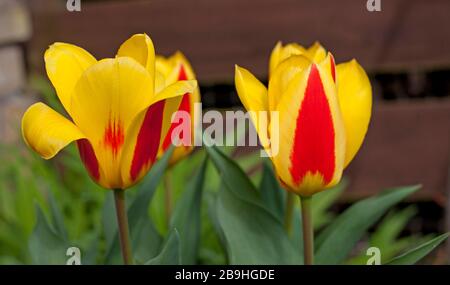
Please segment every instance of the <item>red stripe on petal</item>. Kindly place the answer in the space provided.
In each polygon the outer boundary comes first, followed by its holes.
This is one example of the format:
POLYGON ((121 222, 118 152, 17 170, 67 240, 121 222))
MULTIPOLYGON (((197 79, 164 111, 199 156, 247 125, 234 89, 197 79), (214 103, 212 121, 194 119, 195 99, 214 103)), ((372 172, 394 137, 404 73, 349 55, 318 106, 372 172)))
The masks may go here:
POLYGON ((116 157, 118 153, 124 142, 124 137, 125 139, 123 128, 121 123, 120 120, 110 120, 110 121, 105 131, 103 139, 104 143, 105 146, 111 150, 114 156, 115 157, 116 157))
POLYGON ((136 180, 138 177, 142 169, 155 161, 159 146, 161 133, 163 117, 165 101, 163 100, 151 105, 146 112, 143 122, 138 135, 130 171, 131 180, 136 180))
POLYGON ((185 69, 183 65, 182 66, 181 64, 179 73, 178 77, 178 81, 182 80, 186 80, 188 79, 187 76, 185 69))
MULTIPOLYGON (((174 121, 171 125, 164 139, 162 146, 163 150, 166 151, 172 143, 172 134, 175 128, 183 123, 183 121, 178 119, 177 120, 177 116, 175 116, 174 121)), ((178 111, 184 111, 189 113, 189 115, 191 110, 190 103, 190 94, 186 93, 183 97, 179 107, 178 111)), ((179 139, 182 141, 184 140, 183 134, 185 133, 183 131, 180 135, 179 139)), ((191 133, 193 132, 188 132, 191 133)))
POLYGON ((100 178, 99 164, 92 146, 90 142, 86 139, 82 139, 77 141, 77 144, 80 156, 88 172, 92 178, 97 182, 100 178))
MULTIPOLYGON (((183 123, 182 120, 179 120, 175 118, 174 123, 171 123, 171 125, 165 138, 164 139, 162 146, 163 151, 166 151, 172 143, 172 138, 171 140, 172 134, 173 132, 176 127, 183 123)), ((190 97, 190 93, 186 93, 185 95, 184 93, 182 100, 178 109, 178 111, 184 111, 190 114, 191 112, 190 97)), ((183 65, 180 66, 180 71, 178 76, 178 80, 187 80, 187 75, 185 69, 183 65)), ((180 140, 183 141, 184 137, 180 137, 180 140)), ((184 135, 184 132, 181 134, 184 135)))
POLYGON ((335 135, 330 107, 322 83, 319 72, 316 65, 312 65, 306 88, 305 93, 297 119, 293 147, 290 159, 292 164, 290 170, 293 180, 296 184, 300 184, 305 176, 308 172, 315 174, 320 173, 325 184, 329 183, 332 179, 335 167, 335 135))

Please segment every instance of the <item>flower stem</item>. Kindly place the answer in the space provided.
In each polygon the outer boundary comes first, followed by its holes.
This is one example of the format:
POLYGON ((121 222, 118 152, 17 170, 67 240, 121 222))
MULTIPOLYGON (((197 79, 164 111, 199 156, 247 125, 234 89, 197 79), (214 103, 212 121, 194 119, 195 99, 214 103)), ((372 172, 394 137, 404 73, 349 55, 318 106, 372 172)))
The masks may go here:
POLYGON ((121 249, 123 260, 125 265, 130 265, 133 263, 132 258, 132 253, 130 239, 128 224, 128 220, 126 207, 125 200, 125 195, 124 190, 120 189, 114 189, 114 193, 116 212, 118 224, 118 228, 120 240, 121 249))
POLYGON ((164 178, 164 200, 165 208, 166 224, 169 229, 173 205, 173 199, 172 186, 170 180, 169 173, 166 173, 165 177, 164 178))
POLYGON ((286 207, 284 223, 285 225, 286 231, 288 234, 290 236, 292 232, 292 224, 294 207, 296 195, 295 194, 291 192, 287 192, 286 203, 286 207))
POLYGON ((304 253, 304 261, 305 265, 314 265, 314 234, 312 220, 312 211, 311 207, 312 197, 309 197, 301 197, 301 203, 302 219, 303 231, 304 253))

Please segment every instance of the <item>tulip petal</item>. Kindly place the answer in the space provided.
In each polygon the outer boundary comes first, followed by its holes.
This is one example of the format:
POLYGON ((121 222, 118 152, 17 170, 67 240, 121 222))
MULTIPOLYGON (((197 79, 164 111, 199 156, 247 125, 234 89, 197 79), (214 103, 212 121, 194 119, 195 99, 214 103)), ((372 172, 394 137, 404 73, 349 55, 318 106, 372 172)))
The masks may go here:
POLYGON ((311 62, 308 58, 302 55, 295 55, 286 59, 281 63, 277 67, 274 72, 269 81, 268 96, 268 102, 269 110, 274 111, 277 105, 292 79, 296 75, 306 68, 310 66, 311 62))
MULTIPOLYGON (((121 45, 117 53, 117 57, 130 57, 134 59, 146 68, 152 78, 155 77, 155 51, 153 43, 151 39, 148 35, 144 34, 136 34, 132 36, 121 45)), ((152 88, 154 88, 152 82, 152 88)))
MULTIPOLYGON (((280 116, 279 127, 279 140, 280 146, 278 155, 272 158, 280 180, 291 190, 303 196, 308 196, 332 186, 339 182, 342 174, 345 151, 345 132, 336 95, 336 87, 330 73, 317 64, 312 64, 309 68, 301 72, 294 77, 277 107, 280 116)), ((270 134, 272 138, 276 134, 270 134)))
POLYGON ((163 121, 165 109, 168 100, 178 96, 193 92, 196 87, 196 80, 186 80, 184 81, 179 81, 169 86, 157 95, 158 100, 153 100, 152 105, 138 114, 134 119, 130 126, 125 139, 124 148, 120 164, 121 168, 121 175, 123 183, 128 187, 138 182, 153 164, 155 162, 158 151, 168 130, 163 128, 163 121))
POLYGON ((153 43, 151 39, 148 35, 144 34, 135 34, 125 41, 120 47, 117 53, 117 57, 130 57, 134 59, 147 69, 151 75, 154 73, 155 67, 155 51, 153 43))
MULTIPOLYGON (((200 94, 198 86, 193 93, 187 93, 182 96, 167 100, 165 105, 163 125, 163 133, 167 133, 166 134, 160 149, 159 156, 162 156, 164 153, 172 143, 172 134, 175 129, 183 123, 183 118, 181 117, 175 118, 174 124, 172 121, 172 116, 174 112, 179 111, 187 112, 190 116, 190 124, 191 130, 189 131, 190 135, 189 142, 185 145, 175 148, 169 163, 173 164, 191 152, 193 148, 194 133, 196 120, 194 109, 195 108, 194 104, 200 102, 200 94)), ((190 80, 195 79, 195 74, 189 62, 182 53, 178 51, 167 61, 171 63, 172 69, 176 71, 177 76, 176 80, 190 80)), ((172 75, 172 72, 168 72, 169 80, 172 75)))
POLYGON ((283 46, 281 42, 278 42, 272 51, 270 56, 269 65, 269 78, 270 78, 278 65, 283 61, 293 55, 298 55, 302 54, 306 52, 306 49, 302 46, 295 43, 291 43, 286 45, 287 46, 283 46))
POLYGON ((107 187, 108 184, 101 181, 101 177, 106 177, 102 174, 102 170, 91 143, 88 139, 82 139, 77 141, 77 146, 79 151, 80 157, 88 172, 91 178, 98 183, 103 186, 107 187))
POLYGON ((348 62, 337 65, 337 82, 339 103, 347 134, 347 141, 345 161, 345 167, 349 164, 356 154, 361 146, 367 131, 371 116, 372 100, 372 91, 370 82, 363 68, 358 63, 355 59, 348 62))
MULTIPOLYGON (((196 76, 192 67, 190 63, 184 55, 179 51, 178 51, 170 58, 176 62, 180 63, 183 68, 185 72, 185 78, 187 79, 182 79, 183 77, 181 72, 179 74, 177 80, 192 80, 196 79, 196 76)), ((198 86, 197 86, 194 91, 195 92, 190 93, 190 105, 191 110, 194 110, 194 105, 195 103, 199 103, 201 101, 200 96, 200 92, 198 86)), ((196 121, 194 117, 193 122, 196 121)))
POLYGON ((68 113, 71 114, 70 106, 71 102, 71 94, 78 80, 86 69, 96 63, 96 59, 89 53, 83 49, 74 45, 63 43, 55 43, 46 50, 44 57, 47 74, 54 87, 59 98, 62 104, 68 113))
POLYGON ((159 101, 166 99, 175 97, 180 96, 184 94, 193 92, 197 86, 197 81, 195 80, 183 80, 174 83, 166 87, 160 92, 154 96, 151 100, 152 104, 159 101))
MULTIPOLYGON (((269 145, 268 128, 267 129, 268 124, 264 124, 264 118, 260 118, 264 113, 261 112, 268 112, 268 96, 266 87, 246 69, 235 65, 235 84, 238 95, 245 108, 249 113, 254 126, 258 134, 262 146, 266 149, 269 145)), ((268 120, 270 114, 266 113, 266 123, 268 120)))
POLYGON ((114 59, 106 59, 98 62, 86 70, 79 80, 74 89, 71 108, 73 120, 91 142, 95 154, 107 177, 102 177, 101 185, 107 188, 121 188, 122 184, 119 173, 119 163, 124 142, 129 126, 134 118, 143 110, 153 103, 156 96, 153 96, 152 79, 147 71, 136 61, 128 57, 119 57, 114 59))
POLYGON ((336 82, 336 68, 334 56, 329 52, 325 58, 320 62, 319 61, 319 65, 323 67, 324 70, 328 70, 330 73, 334 82, 336 82))
POLYGON ((195 75, 191 66, 189 62, 183 54, 179 50, 171 56, 167 58, 160 56, 156 56, 156 70, 163 75, 165 79, 167 84, 171 84, 177 81, 181 80, 179 74, 180 74, 181 66, 183 66, 183 70, 187 78, 182 80, 190 80, 195 79, 195 75))
POLYGON ((306 56, 312 61, 316 63, 318 63, 325 59, 327 53, 325 49, 319 42, 316 42, 308 48, 305 53, 306 56))
MULTIPOLYGON (((156 64, 157 72, 161 73, 164 76, 166 84, 172 84, 178 81, 185 80, 191 80, 196 79, 191 69, 188 77, 187 68, 188 66, 179 60, 174 60, 175 55, 167 59, 161 56, 157 56, 156 64)), ((166 100, 164 111, 165 116, 163 122, 163 133, 167 133, 171 125, 172 114, 178 110, 183 98, 184 97, 174 97, 166 100)), ((162 149, 160 154, 162 156, 162 149)), ((198 86, 196 89, 198 90, 198 86)))
POLYGON ((85 135, 70 121, 43 103, 36 103, 29 107, 25 113, 22 120, 22 134, 26 143, 41 156, 46 159, 49 159, 53 157, 63 148, 71 142, 85 138, 85 135))
POLYGON ((161 140, 162 123, 164 112, 164 100, 151 105, 148 109, 143 111, 136 117, 131 125, 125 142, 125 146, 121 162, 121 175, 123 183, 128 187, 138 182, 145 174, 155 161, 157 156, 161 140))

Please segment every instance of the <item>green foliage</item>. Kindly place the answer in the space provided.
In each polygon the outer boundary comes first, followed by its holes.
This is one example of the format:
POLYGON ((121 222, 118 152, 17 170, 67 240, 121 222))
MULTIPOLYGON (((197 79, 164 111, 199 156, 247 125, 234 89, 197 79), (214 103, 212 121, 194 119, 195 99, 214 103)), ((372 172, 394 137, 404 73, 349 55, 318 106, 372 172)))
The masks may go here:
POLYGON ((171 218, 170 227, 178 230, 180 237, 180 246, 181 244, 180 257, 184 264, 192 265, 196 263, 197 259, 198 251, 201 240, 201 208, 200 206, 202 201, 203 185, 205 178, 205 173, 207 162, 206 158, 204 161, 196 177, 189 183, 176 206, 173 214, 171 218))
MULTIPOLYGON (((276 201, 282 199, 278 196, 279 186, 274 183, 275 178, 268 177, 269 169, 265 166, 260 193, 251 182, 237 166, 215 147, 206 148, 212 160, 221 174, 223 187, 219 195, 216 229, 226 242, 230 263, 287 264, 292 261, 291 256, 284 253, 285 234, 279 232, 283 208, 276 201), (270 193, 271 200, 265 198, 270 195, 264 192, 275 185, 275 193, 270 193), (270 240, 274 231, 279 239, 275 242, 270 240), (271 259, 275 247, 278 255, 271 259), (264 211, 265 215, 262 220, 258 215, 264 211), (266 221, 275 221, 279 222, 271 224, 266 221)), ((320 228, 328 224, 317 237, 316 244, 316 258, 318 264, 339 264, 344 262, 356 244, 381 217, 393 206, 419 189, 420 186, 401 187, 385 191, 379 195, 365 199, 355 204, 334 219, 326 210, 342 191, 344 185, 340 185, 336 189, 325 191, 314 196, 313 204, 316 211, 315 215, 321 218, 320 222, 315 224, 315 229, 320 228)), ((381 245, 394 241, 412 214, 411 210, 405 211, 400 216, 388 217, 384 223, 372 238, 375 245, 380 245, 382 250, 387 248, 386 258, 400 250, 399 248, 391 248, 381 245)), ((446 239, 446 235, 426 243, 413 250, 412 256, 409 261, 416 262, 435 247, 446 239)), ((294 244, 298 244, 301 236, 301 222, 295 218, 294 228, 294 244)), ((297 252, 301 253, 301 247, 297 245, 297 252)), ((295 217, 300 213, 297 207, 295 217)))
MULTIPOLYGON (((163 157, 160 161, 153 166, 151 170, 137 189, 128 189, 127 192, 135 190, 136 194, 128 210, 128 215, 133 253, 135 258, 138 263, 142 263, 154 256, 158 253, 162 243, 162 238, 157 231, 152 221, 148 216, 148 208, 158 185, 168 165, 169 159, 173 152, 172 147, 163 157)), ((121 264, 121 259, 120 244, 116 226, 114 232, 114 238, 107 250, 105 264, 121 264)), ((109 210, 108 216, 103 219, 114 217, 114 208, 111 204, 108 208, 109 210)), ((114 229, 108 229, 109 235, 114 229)))
POLYGON ((382 253, 381 258, 381 263, 384 263, 413 246, 425 241, 427 238, 416 235, 403 237, 401 234, 404 229, 410 221, 417 213, 416 206, 409 206, 401 210, 393 210, 388 213, 370 235, 363 251, 358 255, 346 261, 349 264, 357 264, 364 265, 367 261, 366 248, 373 247, 379 248, 382 253))
POLYGON ((388 190, 377 196, 366 199, 354 204, 337 218, 317 237, 316 244, 316 253, 317 263, 322 264, 338 264, 345 260, 353 247, 369 228, 390 208, 420 188, 417 186, 407 187, 388 190))
POLYGON ((173 229, 169 235, 167 240, 163 248, 159 254, 155 257, 145 263, 147 265, 182 265, 181 259, 182 260, 181 254, 180 243, 180 238, 178 233, 176 229, 173 229))
POLYGON ((264 207, 261 196, 243 171, 231 160, 214 147, 207 147, 208 153, 221 174, 224 187, 220 190, 218 203, 217 216, 219 223, 225 238, 229 262, 232 264, 299 264, 302 262, 300 253, 292 244, 284 230, 280 221, 268 210, 264 207))
MULTIPOLYGON (((153 206, 156 202, 158 191, 165 191, 162 181, 167 171, 169 153, 155 165, 142 183, 126 192, 129 203, 129 218, 135 262, 140 264, 302 264, 302 251, 300 209, 296 202, 293 233, 290 237, 283 228, 286 193, 279 185, 268 162, 263 163, 257 179, 242 169, 255 169, 256 159, 249 163, 239 163, 240 159, 231 159, 216 147, 208 147, 197 152, 169 170, 175 191, 175 207, 168 227, 163 207, 159 207, 160 227, 156 226, 153 206)), ((64 264, 67 260, 66 251, 68 247, 78 246, 82 253, 82 264, 121 264, 121 259, 117 234, 113 196, 111 192, 99 189, 88 178, 82 165, 77 162, 76 153, 71 150, 60 156, 56 162, 46 162, 35 156, 25 156, 9 151, 8 155, 17 155, 14 163, 5 164, 0 168, 2 176, 0 219, 0 262, 8 263, 45 264, 64 264)), ((353 264, 365 264, 367 257, 364 250, 358 255, 348 259, 357 242, 368 236, 367 247, 375 246, 381 249, 382 264, 409 264, 416 263, 438 245, 447 239, 447 233, 431 240, 427 237, 399 237, 407 222, 417 213, 413 206, 399 211, 390 211, 374 229, 373 233, 368 232, 391 207, 418 189, 414 186, 393 189, 382 194, 356 203, 338 216, 329 210, 345 188, 345 181, 335 188, 316 194, 313 199, 314 227, 318 233, 316 241, 316 261, 322 264, 348 263, 353 264)))
MULTIPOLYGON (((261 158, 259 151, 241 152, 238 148, 225 146, 196 149, 190 156, 174 165, 167 165, 172 149, 158 161, 140 184, 126 191, 129 222, 135 264, 303 264, 300 205, 298 199, 295 203, 292 232, 288 234, 284 226, 286 193, 279 185, 269 160, 261 158), (165 193, 169 188, 172 194, 173 208, 170 218, 165 214, 165 193)), ((0 264, 65 264, 68 258, 65 253, 70 246, 81 248, 81 264, 122 264, 120 251, 113 193, 94 184, 88 176, 75 147, 71 146, 52 161, 46 161, 15 146, 2 146, 0 156, 3 162, 0 166, 0 264)), ((403 236, 402 232, 411 218, 418 213, 412 205, 401 210, 392 209, 396 204, 418 190, 418 186, 400 187, 357 202, 340 214, 330 209, 341 195, 347 184, 345 180, 333 188, 316 194, 313 198, 313 218, 316 235, 316 261, 320 264, 365 264, 368 258, 365 253, 368 247, 379 247, 383 264, 415 264, 448 238, 448 234, 437 236, 403 236)), ((45 81, 35 78, 33 84, 43 95, 53 108, 63 110, 45 81)), ((238 124, 235 134, 235 141, 242 141, 246 127, 238 124)))
POLYGON ((28 249, 28 243, 37 222, 36 210, 36 203, 41 209, 45 216, 50 217, 57 206, 62 213, 55 223, 55 230, 59 230, 64 223, 65 234, 70 240, 76 242, 81 247, 87 246, 97 230, 105 191, 96 186, 87 175, 79 158, 71 158, 76 149, 72 148, 59 156, 57 161, 46 161, 36 155, 22 152, 21 147, 2 145, 0 153, 3 162, 0 166, 0 260, 13 260, 17 263, 32 264, 32 257, 28 249))
POLYGON ((38 207, 37 212, 37 223, 29 241, 29 248, 31 259, 33 264, 65 264, 66 257, 65 254, 69 244, 65 238, 64 240, 64 235, 51 227, 47 221, 42 211, 38 207))
POLYGON ((445 233, 424 243, 409 251, 399 256, 394 258, 385 264, 389 265, 409 265, 417 263, 419 261, 449 237, 450 233, 445 233))
MULTIPOLYGON (((268 160, 256 171, 259 160, 254 158, 254 152, 235 159, 229 159, 218 147, 208 147, 197 151, 191 156, 168 170, 168 153, 154 166, 142 183, 126 192, 129 203, 128 210, 135 263, 143 264, 302 264, 302 250, 300 208, 296 202, 294 213, 294 228, 290 237, 284 229, 284 222, 286 193, 279 185, 268 160), (158 197, 158 191, 165 191, 162 181, 167 173, 171 174, 174 193, 174 209, 168 226, 162 205, 155 207, 156 202, 163 205, 164 194, 158 197), (160 210, 155 217, 155 209, 160 210)), ((82 264, 121 264, 121 259, 118 241, 113 196, 112 192, 100 189, 89 180, 74 149, 61 154, 55 162, 44 161, 39 158, 8 150, 4 157, 15 156, 15 161, 0 166, 1 181, 0 198, 0 262, 6 263, 45 264, 64 264, 67 260, 66 251, 68 247, 78 246, 82 253, 82 264)), ((367 247, 375 246, 381 249, 382 264, 409 264, 416 263, 447 238, 447 234, 434 238, 413 236, 409 237, 399 236, 407 223, 416 213, 414 206, 398 211, 391 211, 377 224, 381 217, 397 203, 419 188, 415 186, 392 189, 382 194, 356 203, 338 216, 329 210, 345 189, 345 181, 335 188, 316 194, 313 199, 314 226, 318 234, 316 240, 316 261, 322 264, 348 263, 353 264, 365 264, 367 257, 364 250, 358 255, 348 259, 358 241, 367 237, 367 247), (367 231, 375 226, 373 233, 367 231)))
POLYGON ((280 186, 274 175, 272 174, 272 170, 267 161, 263 164, 263 174, 261 182, 259 188, 261 194, 261 198, 265 206, 280 222, 284 221, 286 193, 280 186))

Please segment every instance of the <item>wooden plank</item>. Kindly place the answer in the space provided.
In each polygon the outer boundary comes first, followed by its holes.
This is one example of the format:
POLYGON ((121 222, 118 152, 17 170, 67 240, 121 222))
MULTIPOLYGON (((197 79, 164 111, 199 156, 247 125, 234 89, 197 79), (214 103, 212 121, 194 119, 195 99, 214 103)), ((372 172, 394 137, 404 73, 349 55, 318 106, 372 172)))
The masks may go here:
POLYGON ((25 86, 25 76, 23 54, 20 48, 16 46, 9 46, 7 47, 0 48, 0 97, 5 96, 18 91, 25 86))
POLYGON ((346 199, 357 199, 368 196, 390 187, 415 184, 423 184, 423 189, 419 191, 415 197, 419 199, 434 200, 444 207, 447 193, 448 172, 450 165, 450 99, 423 100, 406 100, 389 103, 376 102, 370 127, 365 141, 360 151, 345 173, 349 176, 351 184, 346 199))
POLYGON ((201 82, 232 82, 235 62, 249 68, 260 78, 266 78, 268 57, 277 40, 302 42, 307 45, 319 40, 334 53, 339 62, 355 57, 370 70, 396 69, 400 70, 436 67, 450 67, 450 28, 450 18, 446 15, 450 8, 450 1, 443 0, 419 1, 406 1, 398 0, 382 1, 382 12, 370 12, 366 11, 366 1, 342 0, 338 1, 316 0, 261 0, 257 1, 221 0, 174 1, 170 0, 136 1, 82 2, 82 12, 67 12, 64 1, 52 1, 34 0, 32 4, 35 33, 31 44, 32 62, 35 67, 42 67, 42 55, 47 46, 55 41, 66 41, 85 47, 99 57, 113 56, 119 44, 133 33, 145 32, 153 37, 158 53, 168 54, 180 49, 184 51, 193 63, 201 82))

